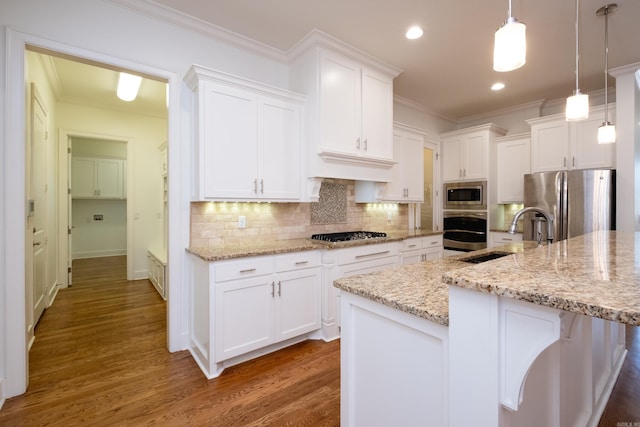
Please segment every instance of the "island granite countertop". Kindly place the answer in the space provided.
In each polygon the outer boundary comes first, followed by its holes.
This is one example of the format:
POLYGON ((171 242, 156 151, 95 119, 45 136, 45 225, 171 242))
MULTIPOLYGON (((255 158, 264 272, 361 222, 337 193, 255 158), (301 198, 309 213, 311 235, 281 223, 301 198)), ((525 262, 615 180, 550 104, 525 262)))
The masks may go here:
POLYGON ((530 302, 536 304, 632 325, 640 325, 640 234, 605 231, 577 237, 547 246, 537 247, 534 242, 515 243, 474 252, 478 254, 498 251, 513 252, 513 254, 491 261, 479 264, 469 264, 459 259, 469 257, 468 253, 462 255, 390 269, 382 272, 355 276, 336 280, 333 285, 340 289, 381 303, 443 325, 448 326, 448 286, 455 286, 530 302))
POLYGON ((608 231, 599 231, 504 257, 494 261, 459 270, 450 270, 441 277, 446 284, 511 298, 566 311, 631 325, 640 325, 640 233, 608 231))
POLYGON ((258 238, 244 243, 237 243, 212 247, 205 247, 193 246, 186 249, 189 253, 197 256, 206 261, 218 261, 252 256, 269 255, 320 249, 337 249, 405 240, 409 238, 424 237, 444 234, 440 231, 408 231, 401 230, 397 231, 387 231, 387 237, 356 240, 332 243, 315 240, 309 238, 281 240, 259 240, 258 238))

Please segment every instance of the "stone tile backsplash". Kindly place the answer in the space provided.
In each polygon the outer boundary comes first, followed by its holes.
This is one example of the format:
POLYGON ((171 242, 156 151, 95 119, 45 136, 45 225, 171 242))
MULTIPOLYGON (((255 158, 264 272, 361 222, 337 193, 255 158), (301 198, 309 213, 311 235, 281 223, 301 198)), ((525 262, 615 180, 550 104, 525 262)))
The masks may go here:
MULTIPOLYGON (((310 237, 313 234, 358 230, 383 231, 406 230, 408 225, 408 208, 406 204, 355 204, 355 186, 353 181, 333 180, 326 190, 328 194, 329 206, 315 206, 316 212, 313 223, 311 210, 313 203, 191 202, 191 217, 190 246, 210 247, 249 242, 256 239, 284 240, 310 237), (241 215, 246 217, 246 228, 238 228, 238 219, 241 215), (346 206, 340 201, 346 192, 346 206)), ((317 203, 322 204, 324 199, 317 203)))

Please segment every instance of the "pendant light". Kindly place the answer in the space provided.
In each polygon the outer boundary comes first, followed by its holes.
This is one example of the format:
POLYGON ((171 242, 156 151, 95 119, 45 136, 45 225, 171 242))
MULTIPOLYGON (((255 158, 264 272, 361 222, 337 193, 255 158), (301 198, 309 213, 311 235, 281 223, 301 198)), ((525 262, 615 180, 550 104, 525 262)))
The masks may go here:
POLYGON ((496 32, 494 42, 494 49, 493 70, 501 72, 505 72, 514 70, 523 66, 526 61, 526 25, 520 22, 514 17, 512 17, 511 0, 509 0, 508 18, 496 32))
POLYGON ((573 95, 567 98, 566 105, 566 121, 576 121, 588 118, 589 112, 589 102, 588 95, 581 93, 578 85, 579 75, 579 0, 576 0, 576 9, 575 28, 576 38, 575 36, 576 43, 575 60, 576 64, 575 66, 576 88, 573 95))
POLYGON ((605 68, 604 72, 605 86, 605 96, 604 100, 605 108, 605 118, 603 123, 598 129, 597 139, 599 144, 606 144, 615 143, 616 137, 616 132, 615 125, 609 122, 608 117, 608 15, 616 11, 617 7, 617 4, 607 4, 596 11, 597 16, 605 16, 605 68))

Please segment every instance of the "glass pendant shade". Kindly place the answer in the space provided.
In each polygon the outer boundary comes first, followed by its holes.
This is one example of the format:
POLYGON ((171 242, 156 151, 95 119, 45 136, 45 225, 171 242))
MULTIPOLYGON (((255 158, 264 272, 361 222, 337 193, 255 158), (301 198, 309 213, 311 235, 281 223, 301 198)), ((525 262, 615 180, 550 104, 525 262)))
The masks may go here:
POLYGON ((120 73, 118 84, 117 93, 118 98, 124 101, 133 101, 136 97, 141 83, 142 77, 125 73, 120 73))
POLYGON ((606 121, 598 128, 597 139, 599 144, 608 144, 615 143, 616 139, 616 132, 615 125, 611 124, 610 122, 606 121))
POLYGON ((566 108, 566 121, 575 121, 587 119, 589 115, 589 99, 588 94, 583 94, 577 89, 571 97, 567 97, 566 108))
POLYGON ((518 21, 514 17, 509 17, 505 23, 495 32, 493 69, 496 71, 503 72, 511 71, 521 67, 526 63, 526 25, 518 21))

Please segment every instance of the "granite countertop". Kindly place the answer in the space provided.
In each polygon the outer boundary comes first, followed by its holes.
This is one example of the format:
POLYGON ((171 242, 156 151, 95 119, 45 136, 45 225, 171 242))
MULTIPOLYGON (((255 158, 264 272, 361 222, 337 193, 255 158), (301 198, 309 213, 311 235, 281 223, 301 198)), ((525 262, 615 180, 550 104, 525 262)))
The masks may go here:
POLYGON ((515 243, 474 252, 473 255, 498 251, 514 253, 486 263, 470 264, 459 260, 468 257, 470 253, 396 268, 377 273, 359 275, 334 281, 334 287, 381 303, 443 325, 448 325, 448 286, 455 286, 530 302, 540 305, 632 325, 640 325, 640 234, 604 231, 577 237, 547 246, 537 247, 534 242, 515 243))
MULTIPOLYGON (((334 286, 340 289, 366 298, 437 323, 448 327, 449 320, 448 309, 448 285, 443 283, 442 276, 447 272, 468 268, 474 265, 459 259, 469 257, 469 253, 462 254, 440 259, 387 269, 380 272, 352 276, 334 281, 334 286)), ((473 253, 476 254, 493 252, 497 249, 512 252, 521 252, 525 249, 523 243, 516 243, 494 248, 484 249, 473 253)))
POLYGON ((201 258, 206 261, 217 261, 244 257, 276 254, 321 249, 333 249, 344 248, 398 241, 416 237, 425 237, 435 235, 441 235, 443 232, 433 231, 424 231, 420 230, 412 231, 401 231, 395 231, 387 232, 387 237, 383 238, 378 238, 357 240, 333 243, 309 239, 271 240, 264 241, 256 240, 241 244, 233 244, 215 247, 198 247, 194 246, 186 249, 189 252, 201 258))
POLYGON ((446 284, 530 302, 540 305, 632 325, 640 325, 640 233, 627 233, 611 231, 601 231, 573 238, 550 245, 532 249, 469 268, 447 271, 442 277, 446 284))

